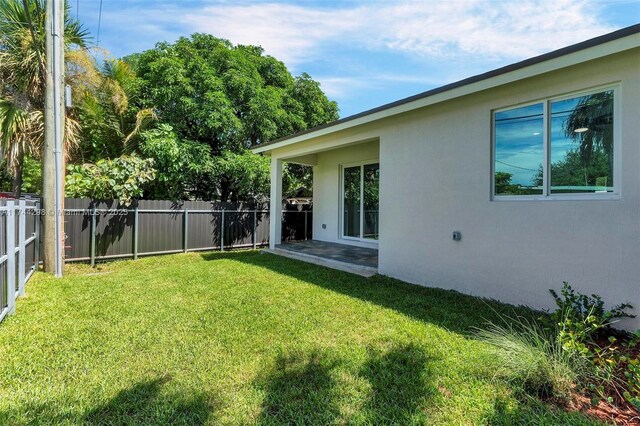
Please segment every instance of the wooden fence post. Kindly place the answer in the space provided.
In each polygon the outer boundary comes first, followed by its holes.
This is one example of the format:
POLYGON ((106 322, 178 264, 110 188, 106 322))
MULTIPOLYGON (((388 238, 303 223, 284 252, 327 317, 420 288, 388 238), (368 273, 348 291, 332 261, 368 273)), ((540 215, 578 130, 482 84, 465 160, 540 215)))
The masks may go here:
POLYGON ((25 287, 26 279, 25 275, 26 261, 26 204, 25 200, 19 200, 18 221, 18 246, 19 250, 18 255, 18 287, 19 289, 18 294, 22 296, 25 294, 25 287))
POLYGON ((16 288, 15 281, 16 277, 15 262, 15 203, 12 199, 6 202, 7 207, 6 224, 6 238, 7 262, 6 272, 7 274, 6 284, 7 288, 7 302, 8 314, 13 315, 15 311, 16 288))

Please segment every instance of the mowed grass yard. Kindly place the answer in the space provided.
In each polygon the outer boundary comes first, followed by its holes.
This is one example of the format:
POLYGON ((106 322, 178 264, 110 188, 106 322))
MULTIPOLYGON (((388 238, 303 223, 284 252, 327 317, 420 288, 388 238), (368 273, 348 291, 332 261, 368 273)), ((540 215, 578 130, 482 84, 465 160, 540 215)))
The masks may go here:
MULTIPOLYGON (((521 396, 505 383, 494 378, 495 365, 489 346, 473 339, 471 328, 496 317, 496 312, 513 313, 514 308, 448 291, 418 287, 380 276, 368 279, 254 251, 184 254, 102 264, 96 270, 84 265, 67 265, 67 274, 61 281, 39 273, 28 283, 27 296, 18 300, 17 313, 0 324, 0 425, 41 424, 452 424, 592 424, 581 414, 563 412, 521 396)), ((519 314, 536 315, 523 308, 519 314)))

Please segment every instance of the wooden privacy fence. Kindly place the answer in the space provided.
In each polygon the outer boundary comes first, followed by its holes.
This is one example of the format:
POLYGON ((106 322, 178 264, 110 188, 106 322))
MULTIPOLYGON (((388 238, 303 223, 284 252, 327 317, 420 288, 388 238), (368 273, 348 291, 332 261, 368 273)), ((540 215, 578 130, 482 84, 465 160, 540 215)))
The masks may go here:
MULTIPOLYGON (((270 213, 262 205, 247 206, 241 203, 217 203, 201 201, 185 201, 181 202, 146 200, 141 200, 130 206, 122 206, 117 201, 95 202, 89 199, 77 199, 67 198, 65 202, 65 261, 90 261, 93 266, 98 259, 135 258, 139 256, 206 250, 224 250, 228 248, 255 248, 268 245, 270 213)), ((312 211, 295 209, 283 212, 283 240, 299 240, 311 238, 312 211)))
POLYGON ((14 313, 16 298, 25 294, 25 287, 26 283, 36 269, 39 261, 39 235, 40 223, 39 216, 40 210, 38 201, 22 200, 17 201, 9 200, 0 200, 0 322, 6 315, 14 313))

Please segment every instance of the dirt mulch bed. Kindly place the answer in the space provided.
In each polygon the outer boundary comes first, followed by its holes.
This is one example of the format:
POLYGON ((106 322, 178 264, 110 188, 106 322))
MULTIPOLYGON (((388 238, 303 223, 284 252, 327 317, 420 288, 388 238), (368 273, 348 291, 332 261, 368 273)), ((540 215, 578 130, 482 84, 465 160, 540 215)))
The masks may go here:
MULTIPOLYGON (((592 417, 604 422, 627 426, 636 425, 640 426, 640 411, 628 402, 620 395, 621 390, 612 388, 604 390, 609 395, 613 398, 613 403, 609 403, 607 400, 601 399, 598 403, 594 405, 589 397, 585 395, 575 394, 566 407, 569 411, 578 411, 583 412, 592 417)), ((632 348, 625 348, 624 350, 629 358, 635 358, 640 359, 640 344, 632 348)), ((603 348, 608 346, 609 342, 603 338, 595 344, 603 348)), ((621 340, 624 339, 624 335, 615 336, 621 340)))
POLYGON ((569 411, 579 411, 599 420, 608 423, 613 423, 617 425, 633 426, 640 425, 640 412, 627 402, 621 402, 616 405, 611 404, 604 400, 600 400, 596 405, 593 405, 591 399, 587 396, 575 394, 566 407, 569 411))

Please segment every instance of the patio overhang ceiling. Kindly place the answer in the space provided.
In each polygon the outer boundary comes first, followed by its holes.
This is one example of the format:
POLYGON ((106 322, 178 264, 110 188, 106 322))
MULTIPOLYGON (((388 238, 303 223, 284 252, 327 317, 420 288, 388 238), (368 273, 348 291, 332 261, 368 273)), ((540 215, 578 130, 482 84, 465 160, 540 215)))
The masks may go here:
POLYGON ((286 158, 285 161, 289 163, 299 164, 302 165, 313 166, 317 165, 317 155, 315 154, 309 154, 305 155, 302 155, 294 157, 286 158))
POLYGON ((611 33, 500 68, 443 86, 388 104, 286 137, 252 147, 252 152, 270 155, 271 151, 338 132, 431 105, 535 76, 569 67, 631 49, 640 47, 640 23, 611 33))
POLYGON ((319 153, 350 146, 371 143, 379 143, 379 137, 364 137, 366 138, 356 137, 307 139, 293 146, 287 146, 285 152, 278 152, 276 156, 280 159, 288 163, 292 163, 297 164, 313 166, 317 165, 317 154, 319 153))

